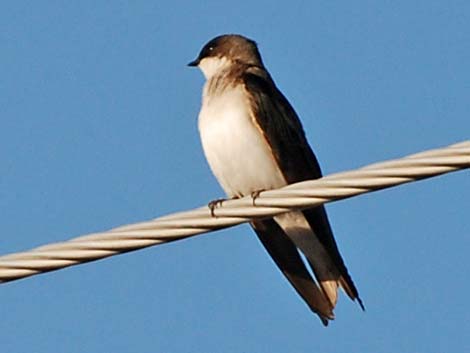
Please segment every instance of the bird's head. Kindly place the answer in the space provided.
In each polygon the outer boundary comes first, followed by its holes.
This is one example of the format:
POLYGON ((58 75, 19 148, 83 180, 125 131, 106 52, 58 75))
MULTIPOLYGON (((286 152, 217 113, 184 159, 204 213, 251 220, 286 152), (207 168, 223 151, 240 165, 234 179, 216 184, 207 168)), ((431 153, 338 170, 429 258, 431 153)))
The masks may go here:
POLYGON ((207 80, 215 74, 227 68, 236 63, 248 65, 262 66, 262 60, 255 42, 243 36, 231 34, 229 35, 223 35, 216 37, 208 42, 202 49, 196 59, 188 64, 188 66, 199 67, 207 80))

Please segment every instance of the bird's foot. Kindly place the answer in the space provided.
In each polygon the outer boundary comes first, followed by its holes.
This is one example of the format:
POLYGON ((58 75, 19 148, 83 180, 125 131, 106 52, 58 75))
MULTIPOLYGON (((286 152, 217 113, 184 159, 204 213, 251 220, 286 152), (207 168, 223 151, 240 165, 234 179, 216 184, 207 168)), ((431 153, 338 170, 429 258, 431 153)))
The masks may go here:
POLYGON ((210 210, 211 214, 212 217, 216 217, 215 213, 215 209, 220 206, 221 206, 224 201, 238 199, 239 197, 237 196, 235 196, 229 199, 221 198, 213 200, 208 203, 208 206, 210 210))
POLYGON ((223 202, 227 200, 228 199, 221 198, 213 200, 208 203, 208 207, 209 207, 211 214, 212 217, 215 217, 215 209, 220 206, 221 206, 223 202))
POLYGON ((260 196, 261 192, 266 191, 265 189, 262 189, 258 190, 251 192, 252 201, 252 205, 255 206, 256 206, 255 201, 256 203, 256 199, 260 196))

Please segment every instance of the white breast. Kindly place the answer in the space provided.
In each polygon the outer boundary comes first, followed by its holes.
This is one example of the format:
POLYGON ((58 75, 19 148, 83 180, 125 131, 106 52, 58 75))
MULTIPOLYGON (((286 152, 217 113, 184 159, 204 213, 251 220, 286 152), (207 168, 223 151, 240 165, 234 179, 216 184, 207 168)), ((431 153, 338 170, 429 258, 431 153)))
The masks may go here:
POLYGON ((277 188, 287 184, 276 164, 268 144, 251 119, 249 103, 246 98, 242 86, 227 87, 222 93, 210 98, 204 96, 202 106, 199 116, 199 130, 204 151, 208 162, 215 176, 228 196, 243 196, 259 190, 277 188))

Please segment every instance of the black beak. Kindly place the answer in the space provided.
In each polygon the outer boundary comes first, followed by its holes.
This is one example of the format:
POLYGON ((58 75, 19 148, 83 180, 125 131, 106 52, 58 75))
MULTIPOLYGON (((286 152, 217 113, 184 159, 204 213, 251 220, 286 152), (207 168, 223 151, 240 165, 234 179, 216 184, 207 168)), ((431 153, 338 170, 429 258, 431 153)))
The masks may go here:
POLYGON ((188 63, 187 66, 194 67, 198 66, 200 62, 200 60, 201 59, 197 58, 196 59, 188 63))

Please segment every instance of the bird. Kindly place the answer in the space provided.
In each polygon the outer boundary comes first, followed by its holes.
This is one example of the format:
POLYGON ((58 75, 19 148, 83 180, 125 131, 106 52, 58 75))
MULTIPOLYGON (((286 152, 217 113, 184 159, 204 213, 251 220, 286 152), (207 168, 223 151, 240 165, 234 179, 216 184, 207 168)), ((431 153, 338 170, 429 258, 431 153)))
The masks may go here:
MULTIPOLYGON (((301 181, 320 178, 322 174, 318 161, 308 142, 300 120, 293 107, 277 87, 264 65, 256 42, 240 34, 225 34, 213 38, 202 47, 197 58, 187 65, 201 70, 206 80, 203 88, 201 108, 198 117, 198 128, 204 153, 211 170, 228 198, 238 198, 250 195, 254 197, 263 191, 278 188, 301 181)), ((338 297, 338 289, 342 288, 351 299, 357 301, 364 311, 364 306, 354 283, 340 254, 324 206, 280 214, 270 219, 254 220, 249 223, 272 259, 312 312, 316 313, 325 327, 334 317, 334 310, 338 297), (307 267, 301 255, 305 257, 311 271, 307 267)))

